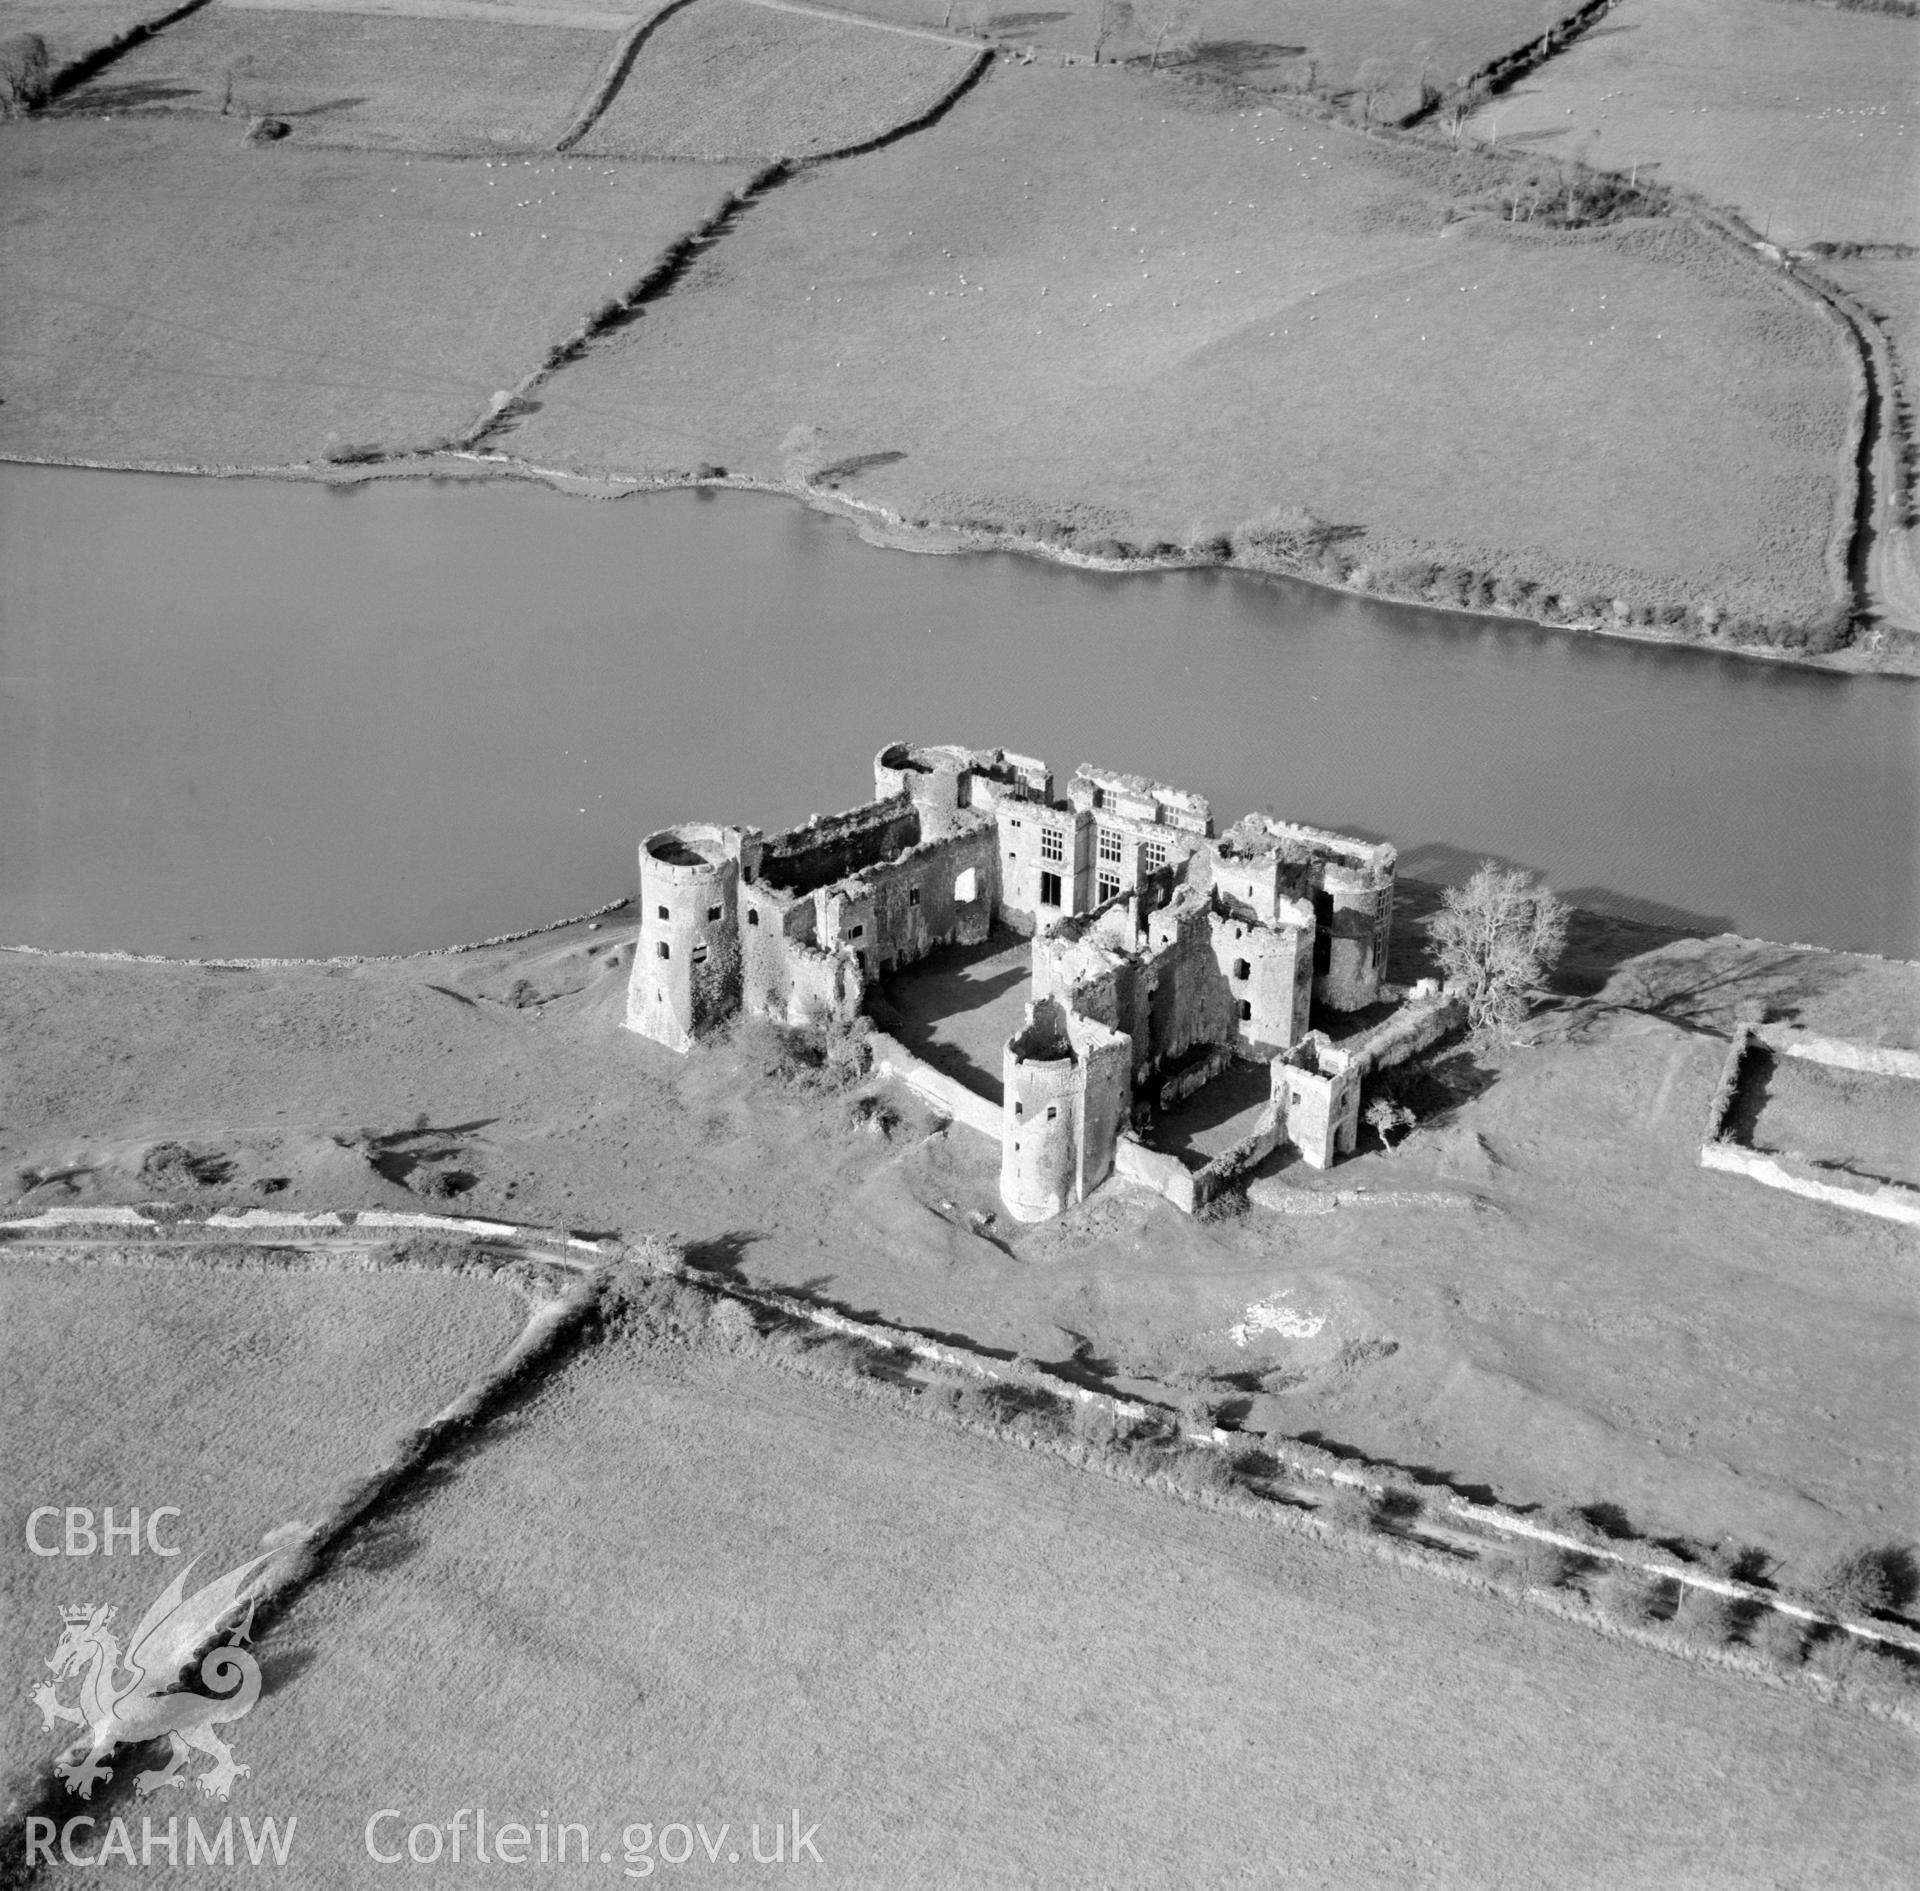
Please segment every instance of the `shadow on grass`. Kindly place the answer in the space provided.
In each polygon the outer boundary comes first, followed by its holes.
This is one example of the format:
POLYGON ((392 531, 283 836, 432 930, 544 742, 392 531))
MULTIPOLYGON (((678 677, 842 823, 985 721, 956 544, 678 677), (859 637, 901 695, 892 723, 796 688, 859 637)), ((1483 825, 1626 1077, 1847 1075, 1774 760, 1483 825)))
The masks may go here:
POLYGON ((743 1279, 746 1252, 751 1246, 766 1239, 766 1234, 760 1231, 734 1230, 687 1244, 682 1252, 686 1264, 700 1272, 735 1281, 743 1279))
POLYGON ((1163 57, 1162 64, 1177 64, 1182 71, 1196 73, 1208 79, 1232 81, 1305 56, 1309 50, 1306 46, 1245 39, 1203 41, 1176 60, 1163 57))

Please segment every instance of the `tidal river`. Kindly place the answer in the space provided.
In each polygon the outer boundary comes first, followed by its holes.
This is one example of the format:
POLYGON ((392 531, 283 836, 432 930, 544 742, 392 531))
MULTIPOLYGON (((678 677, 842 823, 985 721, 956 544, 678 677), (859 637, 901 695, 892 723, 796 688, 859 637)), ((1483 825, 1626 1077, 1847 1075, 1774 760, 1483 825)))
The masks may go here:
POLYGON ((0 466, 0 942, 198 955, 393 952, 481 937, 597 906, 632 889, 636 840, 650 828, 691 816, 777 826, 868 797, 872 753, 891 737, 1007 745, 1047 757, 1061 782, 1082 759, 1203 790, 1222 824, 1253 808, 1393 839, 1411 874, 1454 878, 1486 854, 1534 867, 1580 903, 1725 925, 1749 934, 1905 955, 1920 953, 1920 689, 1382 605, 1217 573, 1101 578, 1004 556, 916 557, 866 547, 846 527, 773 497, 677 494, 596 504, 521 485, 397 483, 357 489, 0 466))

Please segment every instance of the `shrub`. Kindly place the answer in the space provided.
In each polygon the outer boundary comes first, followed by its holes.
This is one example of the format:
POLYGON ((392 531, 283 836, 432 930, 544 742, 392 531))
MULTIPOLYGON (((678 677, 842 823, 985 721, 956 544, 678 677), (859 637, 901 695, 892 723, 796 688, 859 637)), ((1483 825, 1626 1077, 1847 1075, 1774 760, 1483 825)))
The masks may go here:
POLYGON ((1836 1686, 1845 1685, 1855 1674, 1864 1652, 1857 1639, 1844 1631, 1836 1631, 1818 1637, 1808 1650, 1805 1664, 1808 1671, 1836 1686))
POLYGON ((751 1311, 742 1303, 729 1297, 721 1297, 711 1303, 708 1328, 715 1340, 729 1348, 750 1344, 759 1339, 759 1327, 751 1311))
POLYGON ((1335 1484, 1319 1500, 1318 1513, 1329 1521, 1353 1528, 1368 1528, 1373 1524, 1377 1510, 1376 1498, 1366 1488, 1345 1484, 1335 1484))
POLYGON ((1707 1589, 1686 1585, 1682 1590, 1673 1620, 1677 1631, 1689 1642, 1699 1646, 1714 1647, 1723 1646, 1732 1639, 1734 1620, 1732 1607, 1727 1598, 1707 1589))
POLYGON ((1642 1626, 1656 1618, 1655 1589, 1639 1572, 1615 1565, 1604 1570, 1590 1584, 1590 1593, 1596 1606, 1610 1621, 1629 1626, 1642 1626))
POLYGON ((1817 1607, 1837 1616, 1856 1618, 1875 1614, 1895 1605, 1895 1587, 1888 1568, 1888 1552, 1880 1549, 1859 1549, 1839 1555, 1823 1566, 1800 1592, 1817 1607))
POLYGON ((0 42, 0 116, 11 117, 34 109, 45 102, 51 90, 51 70, 47 47, 43 37, 35 33, 13 35, 0 42))
POLYGON ((1765 1550, 1752 1545, 1726 1544, 1712 1549, 1705 1558, 1706 1566, 1716 1575, 1751 1585, 1765 1581, 1772 1559, 1765 1550))
POLYGON ((889 1140, 905 1121, 898 1109, 884 1097, 868 1093, 854 1096, 847 1105, 846 1115, 849 1126, 889 1140))
POLYGON ((1493 1572, 1524 1587, 1550 1589, 1561 1587, 1573 1572, 1573 1558, 1559 1546, 1528 1538, 1519 1538, 1506 1543, 1489 1553, 1487 1560, 1493 1572))
POLYGON ((1749 1646, 1772 1667, 1783 1671, 1798 1667, 1804 1658, 1806 1643, 1805 1627, 1798 1620, 1769 1608, 1754 1624, 1749 1636, 1749 1646))
POLYGON ((1169 1476, 1179 1488, 1196 1493, 1223 1493, 1233 1487, 1234 1481, 1231 1467, 1223 1453, 1210 1449, 1192 1449, 1181 1453, 1169 1467, 1169 1476))

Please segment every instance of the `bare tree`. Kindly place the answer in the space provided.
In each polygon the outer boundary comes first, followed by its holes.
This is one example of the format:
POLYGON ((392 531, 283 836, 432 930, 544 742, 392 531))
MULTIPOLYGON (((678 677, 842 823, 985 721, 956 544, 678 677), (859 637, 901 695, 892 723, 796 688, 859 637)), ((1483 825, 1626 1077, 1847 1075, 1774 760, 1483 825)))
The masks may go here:
POLYGON ((1100 15, 1093 50, 1094 63, 1100 62, 1104 48, 1112 37, 1125 34, 1133 27, 1135 19, 1134 9, 1129 0, 1102 0, 1100 15))
POLYGON ((1461 93, 1449 100, 1440 114, 1440 122, 1452 149, 1458 150, 1466 128, 1481 102, 1479 96, 1473 93, 1461 93))
POLYGON ((1372 110, 1379 96, 1392 82, 1393 74, 1391 66, 1385 60, 1374 58, 1362 62, 1355 72, 1353 83, 1354 92, 1361 99, 1363 107, 1363 128, 1370 126, 1372 110))
POLYGON ((1542 995, 1547 976, 1565 949, 1569 913, 1565 903, 1525 872, 1484 861, 1465 886, 1445 889, 1442 909, 1428 921, 1429 937, 1451 988, 1465 995, 1470 1028, 1483 1040, 1516 1041, 1533 1002, 1542 995))
POLYGON ((1171 38, 1176 49, 1191 44, 1194 36, 1194 22, 1199 0, 1168 0, 1151 50, 1149 62, 1150 69, 1156 69, 1163 49, 1171 38))

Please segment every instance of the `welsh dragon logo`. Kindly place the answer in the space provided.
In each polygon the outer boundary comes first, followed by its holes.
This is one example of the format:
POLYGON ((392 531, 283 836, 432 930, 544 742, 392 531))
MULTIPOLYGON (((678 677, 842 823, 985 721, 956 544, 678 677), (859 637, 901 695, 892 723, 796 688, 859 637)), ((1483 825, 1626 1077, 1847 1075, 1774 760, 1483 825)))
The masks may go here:
POLYGON ((256 1658, 239 1645, 250 1633, 254 1601, 242 1593, 267 1557, 260 1557, 185 1597, 190 1562, 147 1609, 123 1654, 111 1624, 117 1610, 107 1605, 62 1606, 63 1633, 46 1665, 56 1679, 30 1689, 48 1732, 63 1722, 83 1726, 88 1732, 60 1752, 55 1769, 70 1791, 91 1799, 94 1784, 113 1775, 106 1757, 117 1747, 170 1739, 171 1755, 165 1766, 139 1773, 135 1785, 142 1797, 191 1777, 181 1773, 195 1750, 215 1763, 196 1777, 201 1790, 211 1798, 226 1799, 234 1782, 252 1770, 236 1761, 215 1726, 244 1717, 258 1700, 262 1679, 256 1658), (198 1677, 207 1694, 178 1691, 195 1651, 224 1634, 199 1662, 198 1677), (78 1676, 78 1704, 61 1702, 60 1685, 78 1676))

